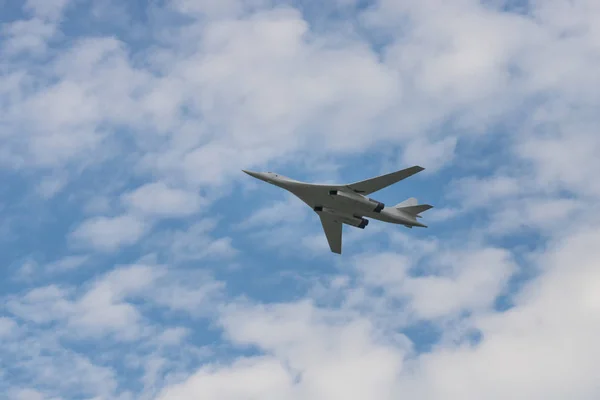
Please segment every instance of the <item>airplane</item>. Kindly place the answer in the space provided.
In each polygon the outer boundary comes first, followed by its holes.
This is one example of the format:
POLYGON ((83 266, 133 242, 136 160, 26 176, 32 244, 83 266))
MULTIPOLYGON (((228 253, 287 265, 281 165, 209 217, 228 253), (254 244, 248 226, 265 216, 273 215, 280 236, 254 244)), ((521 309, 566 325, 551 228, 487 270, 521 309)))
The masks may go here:
POLYGON ((427 226, 416 220, 421 217, 419 214, 434 207, 427 204, 419 204, 416 198, 410 198, 392 207, 386 207, 384 203, 372 199, 367 196, 422 171, 424 167, 414 166, 405 169, 358 182, 347 184, 315 184, 298 181, 273 172, 256 172, 245 170, 241 170, 251 176, 289 191, 309 206, 318 214, 331 251, 338 254, 342 254, 342 228, 344 224, 363 229, 368 225, 369 221, 366 217, 390 223, 401 224, 408 228, 427 226))

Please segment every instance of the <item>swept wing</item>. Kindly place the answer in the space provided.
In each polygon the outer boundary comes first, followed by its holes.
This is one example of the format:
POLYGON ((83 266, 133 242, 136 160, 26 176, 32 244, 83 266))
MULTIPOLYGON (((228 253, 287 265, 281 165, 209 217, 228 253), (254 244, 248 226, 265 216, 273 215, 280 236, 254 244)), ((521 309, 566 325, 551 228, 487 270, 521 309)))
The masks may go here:
POLYGON ((342 248, 342 223, 335 220, 335 218, 326 214, 319 214, 320 220, 328 242, 331 251, 338 254, 341 254, 342 248))
POLYGON ((378 191, 424 170, 424 168, 419 166, 415 166, 369 179, 353 183, 345 186, 356 192, 365 195, 378 191))

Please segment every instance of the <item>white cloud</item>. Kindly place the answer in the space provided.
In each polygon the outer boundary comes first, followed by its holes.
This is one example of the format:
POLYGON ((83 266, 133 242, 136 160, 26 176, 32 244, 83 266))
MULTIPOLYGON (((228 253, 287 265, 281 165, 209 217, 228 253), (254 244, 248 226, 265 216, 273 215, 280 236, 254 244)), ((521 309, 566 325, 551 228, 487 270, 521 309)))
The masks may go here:
POLYGON ((564 122, 553 117, 541 124, 543 128, 551 131, 553 137, 546 137, 549 133, 545 133, 535 136, 528 136, 519 141, 517 150, 524 159, 531 161, 536 170, 536 174, 540 183, 555 188, 570 190, 586 195, 600 196, 600 186, 594 177, 596 172, 600 167, 600 163, 595 156, 600 149, 600 141, 593 126, 595 118, 584 122, 580 121, 576 122, 572 121, 564 122), (550 122, 556 124, 553 129, 546 126, 550 122))
MULTIPOLYGON (((387 342, 392 337, 388 331, 382 337, 363 317, 340 310, 327 310, 305 302, 267 306, 259 305, 237 305, 224 313, 223 322, 226 331, 235 344, 259 346, 266 354, 245 359, 241 358, 229 364, 204 366, 188 379, 165 390, 159 398, 192 398, 200 394, 207 398, 239 398, 249 393, 260 398, 334 398, 363 399, 375 394, 380 398, 394 398, 400 392, 412 397, 424 398, 477 399, 484 397, 493 399, 514 398, 518 399, 575 397, 585 399, 594 399, 598 392, 593 364, 599 355, 593 344, 600 328, 593 310, 598 306, 598 280, 595 243, 598 239, 597 231, 587 231, 557 243, 556 250, 540 257, 538 261, 547 272, 545 277, 527 286, 517 299, 515 308, 502 313, 489 310, 468 319, 459 336, 465 336, 473 329, 481 329, 482 339, 479 344, 471 346, 446 342, 429 353, 409 357, 406 340, 387 342), (253 377, 246 381, 239 376, 253 377), (235 380, 236 385, 227 385, 235 380)), ((477 274, 483 274, 502 254, 493 250, 482 252, 477 258, 477 274)), ((464 288, 480 289, 483 295, 496 291, 467 278, 464 288)), ((480 299, 484 305, 490 301, 480 299)))
MULTIPOLYGON (((148 265, 130 265, 114 269, 88 284, 83 292, 79 294, 74 288, 52 285, 33 289, 22 297, 12 296, 7 303, 7 308, 14 314, 25 320, 38 324, 57 323, 65 328, 67 336, 78 338, 90 338, 97 339, 110 335, 119 340, 131 341, 141 339, 154 332, 155 328, 151 326, 132 299, 142 299, 155 305, 178 311, 183 311, 195 317, 210 314, 224 287, 223 283, 215 281, 206 273, 196 273, 170 272, 162 266, 148 265)), ((173 340, 174 331, 163 338, 166 342, 173 340)))
MULTIPOLYGON (((102 142, 108 135, 105 127, 121 124, 132 118, 139 121, 139 116, 130 108, 134 101, 130 94, 145 78, 144 73, 138 73, 131 68, 121 43, 114 39, 106 38, 76 40, 73 45, 50 60, 42 71, 27 71, 21 74, 17 86, 11 89, 12 94, 4 105, 2 110, 8 129, 6 146, 7 152, 3 156, 3 163, 16 168, 47 167, 61 167, 67 165, 90 165, 115 156, 109 152, 111 141, 102 142), (37 90, 30 89, 34 83, 37 90)), ((20 70, 18 62, 11 69, 20 70)))
POLYGON ((467 209, 478 207, 495 205, 497 201, 510 197, 516 197, 527 193, 529 186, 526 186, 527 180, 522 178, 520 179, 504 176, 495 176, 481 179, 475 178, 465 178, 451 182, 451 196, 459 199, 461 206, 467 209))
POLYGON ((198 194, 180 189, 170 187, 163 182, 157 182, 144 185, 129 193, 124 194, 121 200, 135 212, 152 216, 175 217, 181 217, 190 215, 196 213, 202 205, 202 200, 198 194))
POLYGON ((90 258, 86 255, 80 255, 76 256, 74 255, 72 256, 67 256, 65 257, 47 264, 44 268, 49 272, 61 272, 70 271, 74 269, 78 268, 90 260, 90 258))
POLYGON ((214 306, 221 300, 223 288, 226 286, 221 282, 214 281, 204 274, 183 274, 180 278, 166 284, 156 287, 154 292, 151 297, 153 302, 157 304, 178 312, 183 311, 187 314, 193 317, 203 317, 207 315, 211 315, 214 311, 214 306))
MULTIPOLYGON (((454 318, 462 312, 481 312, 491 309, 496 298, 502 293, 509 278, 515 271, 515 266, 507 250, 491 248, 469 248, 462 250, 448 250, 425 245, 420 248, 412 248, 410 257, 389 253, 382 253, 375 255, 366 254, 356 258, 356 267, 360 277, 359 286, 352 290, 383 290, 385 302, 395 300, 406 302, 402 312, 396 318, 399 322, 406 323, 405 315, 418 320, 433 320, 441 318, 454 318), (425 264, 427 268, 415 277, 413 271, 418 268, 423 269, 425 264), (422 263, 414 265, 420 257, 422 263)), ((372 300, 370 296, 356 303, 357 298, 353 299, 354 305, 362 307, 370 305, 363 302, 372 300)))
MULTIPOLYGON (((43 388, 44 399, 54 395, 70 397, 100 398, 126 400, 133 398, 153 398, 153 393, 210 354, 211 350, 190 344, 191 327, 160 325, 148 317, 153 315, 149 306, 169 307, 198 316, 209 313, 214 309, 214 296, 219 288, 206 276, 177 274, 159 265, 131 265, 117 268, 78 288, 41 287, 30 291, 24 295, 16 294, 3 299, 6 309, 21 325, 17 328, 12 319, 0 319, 0 334, 3 340, 0 356, 4 359, 17 361, 10 366, 13 376, 26 377, 30 387, 43 388), (119 382, 114 365, 117 360, 122 363, 119 376, 125 371, 135 378, 141 370, 144 377, 139 379, 144 389, 135 395, 124 389, 117 390, 119 382), (94 351, 81 354, 81 346, 87 343, 95 343, 94 351), (74 372, 70 376, 66 371, 74 372)), ((15 394, 20 391, 13 385, 8 385, 15 394)), ((0 374, 0 389, 6 383, 0 374)))
POLYGON ((66 393, 76 397, 90 398, 94 396, 111 397, 117 385, 113 369, 95 365, 88 359, 77 354, 48 343, 47 337, 40 336, 26 338, 20 342, 22 347, 15 346, 18 342, 5 343, 7 347, 12 347, 6 354, 16 362, 12 365, 13 371, 26 370, 28 374, 25 382, 30 388, 25 389, 15 381, 15 385, 5 392, 19 399, 18 395, 29 396, 41 395, 43 399, 56 400, 63 399, 66 393), (64 373, 68 371, 73 374, 64 373))
POLYGON ((13 56, 19 56, 24 53, 35 56, 41 56, 45 54, 48 49, 51 40, 59 34, 59 27, 57 23, 61 17, 65 8, 70 0, 27 0, 24 5, 24 9, 32 14, 32 18, 25 20, 18 20, 4 24, 2 28, 2 35, 5 39, 2 43, 2 50, 9 58, 13 56))
POLYGON ((77 302, 68 323, 69 327, 75 329, 79 332, 94 336, 112 332, 116 332, 125 339, 136 339, 143 334, 143 325, 142 316, 135 306, 124 300, 128 297, 139 296, 146 290, 152 290, 153 284, 163 273, 159 268, 140 265, 133 266, 114 270, 95 283, 77 302))
MULTIPOLYGON (((412 302, 409 307, 413 309, 418 317, 428 319, 433 318, 448 317, 465 310, 477 312, 490 309, 498 295, 500 295, 508 280, 515 270, 509 255, 506 251, 498 249, 483 249, 478 251, 470 251, 465 254, 456 254, 444 255, 440 257, 442 263, 449 262, 449 267, 455 270, 448 275, 445 274, 412 278, 408 279, 404 292, 412 297, 412 302)), ((435 259, 430 261, 434 269, 437 263, 435 259)))
MULTIPOLYGON (((368 50, 345 40, 332 49, 306 38, 307 26, 298 13, 288 9, 281 9, 276 11, 262 12, 241 21, 224 21, 208 24, 204 35, 199 42, 203 53, 182 61, 172 73, 172 79, 185 81, 188 88, 195 88, 195 96, 191 97, 188 105, 206 118, 206 123, 219 128, 219 139, 198 148, 174 148, 148 155, 145 166, 163 171, 181 171, 188 180, 198 183, 213 183, 222 181, 223 177, 274 158, 281 158, 298 149, 356 151, 372 143, 369 122, 376 118, 393 96, 395 84, 393 78, 368 50), (313 126, 315 120, 323 121, 318 135, 313 126), (352 116, 353 124, 346 124, 348 114, 352 116), (355 140, 343 140, 350 133, 355 140), (214 110, 229 110, 225 115, 214 110), (362 79, 351 79, 359 75, 362 79), (314 142, 323 145, 315 147, 314 142)), ((198 34, 190 30, 181 34, 198 34)))
POLYGON ((488 226, 488 232, 494 235, 505 235, 520 231, 525 227, 531 229, 547 234, 554 232, 578 221, 584 222, 586 213, 591 212, 595 214, 594 206, 575 199, 533 197, 507 202, 503 207, 491 212, 491 220, 488 226))
POLYGON ((175 346, 180 345, 183 341, 190 333, 190 329, 181 327, 174 328, 170 328, 161 333, 158 339, 161 345, 170 346, 175 346))
POLYGON ((23 52, 28 52, 34 55, 40 55, 44 54, 48 47, 48 41, 56 34, 57 30, 55 25, 46 21, 36 18, 28 20, 21 20, 5 24, 2 29, 2 33, 6 38, 2 45, 3 51, 10 55, 17 55, 23 52))
POLYGON ((560 241, 554 250, 542 256, 539 261, 546 274, 526 288, 517 299, 516 307, 506 312, 482 316, 474 321, 474 326, 482 330, 483 340, 481 344, 473 348, 448 349, 422 357, 421 372, 418 377, 423 397, 476 398, 483 396, 493 399, 512 398, 518 399, 574 397, 584 399, 592 399, 598 395, 598 386, 592 363, 599 356, 594 337, 599 333, 598 319, 592 316, 598 304, 596 295, 600 282, 597 272, 597 252, 593 243, 599 238, 596 232, 585 231, 560 241), (455 385, 469 376, 471 385, 455 385))
POLYGON ((24 7, 25 9, 31 12, 35 15, 42 18, 53 19, 51 20, 57 19, 61 16, 65 9, 68 5, 70 0, 26 0, 24 7))
POLYGON ((120 247, 134 244, 145 234, 148 228, 148 224, 136 217, 131 215, 123 215, 116 217, 94 217, 85 221, 74 230, 71 234, 71 238, 77 243, 89 246, 100 251, 115 251, 120 247))
POLYGON ((184 382, 164 390, 158 395, 157 400, 165 400, 174 398, 185 399, 197 396, 209 399, 217 398, 228 400, 243 398, 280 399, 289 397, 289 387, 291 379, 287 374, 284 367, 278 360, 268 357, 262 358, 242 359, 236 361, 232 367, 206 367, 199 370, 195 375, 184 382))
POLYGON ((32 322, 40 324, 50 322, 54 320, 66 318, 71 311, 71 304, 66 298, 68 291, 55 285, 51 285, 44 287, 39 287, 29 291, 26 295, 19 299, 12 299, 7 302, 7 307, 12 313, 32 322))
POLYGON ((313 398, 317 399, 338 398, 358 399, 372 396, 387 398, 390 384, 402 367, 401 351, 383 343, 375 343, 373 328, 366 320, 351 320, 314 308, 310 303, 302 302, 297 304, 248 307, 240 305, 225 313, 223 322, 228 333, 238 345, 254 345, 267 351, 269 355, 240 359, 228 366, 209 365, 201 369, 185 382, 164 391, 158 398, 165 399, 175 397, 184 399, 199 395, 205 398, 227 398, 234 399, 249 396, 253 398, 313 398), (231 385, 233 379, 237 384, 231 385))
POLYGON ((61 191, 68 182, 65 176, 56 175, 48 177, 42 179, 37 186, 37 191, 41 197, 47 199, 51 198, 61 191))
POLYGON ((433 171, 446 165, 453 159, 456 145, 456 138, 452 137, 448 137, 434 143, 432 143, 426 140, 422 141, 416 140, 410 142, 404 149, 402 159, 406 164, 415 165, 426 165, 429 171, 433 170, 433 171))
POLYGON ((185 229, 177 230, 166 230, 155 235, 149 240, 149 246, 155 249, 162 249, 173 262, 181 262, 199 260, 206 258, 219 259, 229 259, 235 256, 239 252, 234 246, 230 236, 214 238, 212 232, 220 222, 215 219, 204 219, 193 224, 185 229))
POLYGON ((45 396, 40 392, 36 390, 32 389, 17 389, 19 390, 14 390, 10 392, 11 399, 18 400, 44 400, 45 396))
POLYGON ((262 3, 267 3, 263 0, 242 1, 240 0, 226 0, 215 2, 208 0, 175 0, 170 3, 171 7, 184 14, 199 14, 213 18, 224 17, 234 17, 240 15, 246 7, 253 3, 258 6, 262 3))
POLYGON ((460 214, 461 210, 457 208, 435 208, 428 212, 427 216, 427 220, 431 222, 439 222, 451 219, 456 216, 460 214))
POLYGON ((307 209, 305 204, 300 201, 296 196, 288 195, 286 200, 272 203, 256 211, 243 221, 240 223, 239 228, 247 229, 259 227, 264 228, 268 226, 277 225, 283 222, 287 224, 303 221, 307 214, 307 209))
POLYGON ((0 317, 0 337, 4 337, 9 335, 15 330, 16 326, 16 324, 12 319, 4 317, 0 317))
MULTIPOLYGON (((414 20, 405 38, 386 47, 384 62, 379 62, 375 53, 351 36, 344 38, 331 33, 328 37, 309 35, 308 26, 298 13, 290 9, 257 12, 241 19, 216 19, 175 30, 168 44, 177 44, 171 49, 157 48, 153 60, 164 75, 155 75, 150 69, 134 68, 122 42, 102 38, 82 41, 56 59, 55 68, 65 82, 34 96, 45 100, 43 109, 30 100, 23 104, 15 104, 15 108, 45 118, 45 135, 34 134, 26 146, 37 165, 57 164, 75 158, 81 160, 99 146, 104 133, 95 131, 100 122, 123 123, 135 128, 140 147, 148 150, 141 166, 167 174, 179 171, 187 181, 198 183, 217 183, 241 168, 284 157, 305 147, 317 151, 359 151, 383 139, 404 143, 422 151, 408 151, 405 156, 412 159, 419 153, 441 166, 453 158, 453 140, 438 137, 437 128, 449 116, 458 111, 477 132, 511 111, 518 100, 551 87, 509 78, 508 67, 525 69, 524 76, 533 80, 541 67, 551 72, 555 63, 533 64, 524 54, 536 54, 555 39, 522 16, 482 9, 478 4, 466 2, 450 6, 437 2, 411 6, 406 3, 382 2, 371 16, 376 25, 399 12, 414 20), (64 114, 52 104, 67 104, 78 110, 57 121, 55 116, 64 114), (462 18, 440 18, 434 9, 438 6, 462 18), (220 132, 218 140, 207 142, 215 128, 220 132), (191 118, 182 119, 182 108, 191 118), (473 109, 466 118, 464 110, 473 109)), ((200 11, 212 6, 205 2, 179 2, 174 7, 194 8, 200 11)), ((237 9, 249 5, 238 1, 220 7, 237 9)))

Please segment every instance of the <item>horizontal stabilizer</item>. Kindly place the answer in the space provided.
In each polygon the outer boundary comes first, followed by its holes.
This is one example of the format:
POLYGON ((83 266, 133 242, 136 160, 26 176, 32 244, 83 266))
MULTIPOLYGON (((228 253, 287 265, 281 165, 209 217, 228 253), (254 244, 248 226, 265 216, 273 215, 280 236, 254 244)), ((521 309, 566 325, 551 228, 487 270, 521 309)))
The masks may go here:
POLYGON ((414 166, 409 168, 394 172, 384 175, 350 184, 346 186, 359 194, 367 195, 382 189, 409 177, 425 169, 419 166, 414 166))
POLYGON ((419 216, 419 214, 432 208, 433 208, 433 206, 426 204, 422 204, 418 205, 409 206, 401 207, 396 207, 400 210, 414 216, 419 216))

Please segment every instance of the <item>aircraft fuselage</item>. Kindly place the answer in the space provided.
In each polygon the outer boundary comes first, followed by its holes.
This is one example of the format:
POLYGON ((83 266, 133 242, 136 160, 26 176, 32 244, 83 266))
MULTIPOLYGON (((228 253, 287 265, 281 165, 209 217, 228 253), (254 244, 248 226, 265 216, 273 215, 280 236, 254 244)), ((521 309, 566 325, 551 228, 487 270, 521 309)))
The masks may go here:
POLYGON ((331 190, 323 191, 322 188, 329 185, 310 184, 285 178, 268 182, 287 190, 292 193, 317 212, 319 207, 330 209, 338 212, 349 217, 361 218, 365 217, 385 222, 410 226, 416 226, 422 227, 426 226, 420 223, 413 217, 393 207, 385 207, 383 203, 374 200, 362 195, 342 186, 331 190), (334 195, 333 191, 337 191, 334 195))

